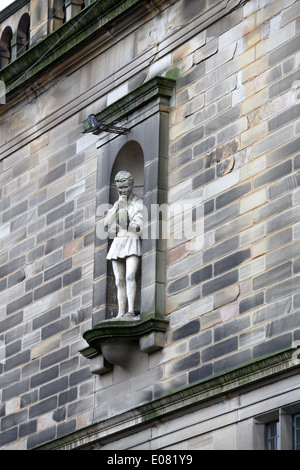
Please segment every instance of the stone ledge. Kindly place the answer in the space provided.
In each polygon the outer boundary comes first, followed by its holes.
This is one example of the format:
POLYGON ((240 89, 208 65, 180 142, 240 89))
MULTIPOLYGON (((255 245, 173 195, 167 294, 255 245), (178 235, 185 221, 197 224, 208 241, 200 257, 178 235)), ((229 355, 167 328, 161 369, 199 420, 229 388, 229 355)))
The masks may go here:
POLYGON ((139 347, 142 352, 150 353, 162 348, 164 344, 164 335, 169 323, 167 319, 157 315, 147 314, 143 314, 139 317, 125 316, 120 319, 115 319, 105 320, 95 326, 90 330, 86 331, 83 335, 89 346, 79 352, 86 358, 91 360, 91 372, 100 375, 112 369, 113 364, 125 366, 131 350, 132 342, 139 342, 139 347))
POLYGON ((151 425, 157 419, 172 419, 172 414, 185 413, 195 407, 204 406, 205 402, 226 394, 252 388, 260 384, 275 382, 287 376, 299 374, 300 359, 295 360, 295 355, 299 356, 299 348, 295 347, 253 360, 240 367, 218 375, 204 379, 192 385, 182 388, 130 410, 117 416, 112 417, 90 426, 37 447, 36 450, 70 450, 93 444, 109 437, 120 435, 122 427, 126 433, 137 432, 139 426, 151 425))

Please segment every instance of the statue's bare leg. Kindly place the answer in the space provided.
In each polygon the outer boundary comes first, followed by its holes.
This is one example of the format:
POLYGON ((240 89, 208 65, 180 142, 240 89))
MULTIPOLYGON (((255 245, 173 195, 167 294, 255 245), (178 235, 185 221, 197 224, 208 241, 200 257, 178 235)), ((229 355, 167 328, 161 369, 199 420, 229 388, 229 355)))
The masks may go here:
POLYGON ((136 294, 136 275, 139 264, 139 257, 134 255, 132 255, 126 258, 126 288, 128 304, 128 313, 132 314, 133 316, 134 312, 134 306, 136 294))
POLYGON ((114 273, 117 290, 118 309, 118 313, 117 317, 121 317, 125 315, 126 311, 126 300, 127 302, 126 293, 126 288, 125 284, 126 276, 126 265, 124 261, 122 261, 112 260, 113 271, 114 273))

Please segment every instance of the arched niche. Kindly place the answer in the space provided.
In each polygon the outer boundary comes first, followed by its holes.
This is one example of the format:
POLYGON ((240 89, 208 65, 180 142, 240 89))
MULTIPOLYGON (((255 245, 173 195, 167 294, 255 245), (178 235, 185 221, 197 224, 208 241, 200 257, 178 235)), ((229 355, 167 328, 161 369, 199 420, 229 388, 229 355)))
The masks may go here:
MULTIPOLYGON (((118 191, 114 180, 117 173, 122 170, 129 171, 132 175, 134 179, 134 184, 133 193, 142 199, 144 194, 144 156, 143 151, 139 143, 135 141, 128 141, 118 152, 111 171, 110 182, 109 203, 113 205, 118 198, 118 191)), ((107 307, 106 318, 114 318, 117 314, 117 295, 114 276, 113 274, 111 261, 108 261, 107 270, 107 307)), ((135 310, 136 314, 140 314, 141 302, 141 261, 139 267, 136 277, 137 287, 137 293, 135 303, 135 310)), ((112 241, 113 240, 108 240, 108 250, 112 241)))
POLYGON ((7 26, 4 30, 1 36, 0 45, 0 67, 1 69, 7 65, 11 60, 12 54, 12 31, 11 27, 7 26))
POLYGON ((18 56, 24 53, 29 48, 30 34, 30 17, 28 13, 24 13, 21 18, 18 25, 17 34, 17 56, 18 56))

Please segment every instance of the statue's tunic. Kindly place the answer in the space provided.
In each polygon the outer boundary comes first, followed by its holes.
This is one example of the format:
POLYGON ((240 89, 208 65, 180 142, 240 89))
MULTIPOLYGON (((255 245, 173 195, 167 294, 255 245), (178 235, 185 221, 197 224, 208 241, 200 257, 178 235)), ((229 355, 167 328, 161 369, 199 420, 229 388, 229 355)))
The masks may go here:
POLYGON ((121 258, 125 258, 132 255, 141 256, 141 244, 140 233, 142 232, 143 224, 143 200, 133 194, 129 201, 128 201, 126 209, 118 210, 118 201, 114 204, 113 208, 108 211, 105 221, 105 225, 109 228, 109 233, 116 233, 116 236, 113 241, 107 256, 107 259, 112 260, 116 260, 121 258), (126 213, 127 222, 125 226, 123 221, 124 217, 124 210, 126 213), (118 223, 118 229, 115 228, 118 223))

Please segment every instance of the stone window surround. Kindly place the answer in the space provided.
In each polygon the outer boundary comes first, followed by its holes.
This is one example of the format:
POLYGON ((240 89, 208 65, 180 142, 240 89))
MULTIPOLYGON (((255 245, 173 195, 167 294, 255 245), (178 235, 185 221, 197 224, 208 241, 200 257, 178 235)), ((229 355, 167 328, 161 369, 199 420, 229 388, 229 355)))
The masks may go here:
POLYGON ((279 422, 279 450, 293 450, 293 415, 300 413, 300 401, 286 406, 283 406, 266 413, 254 417, 253 422, 253 450, 266 450, 265 433, 266 425, 272 422, 279 422))

